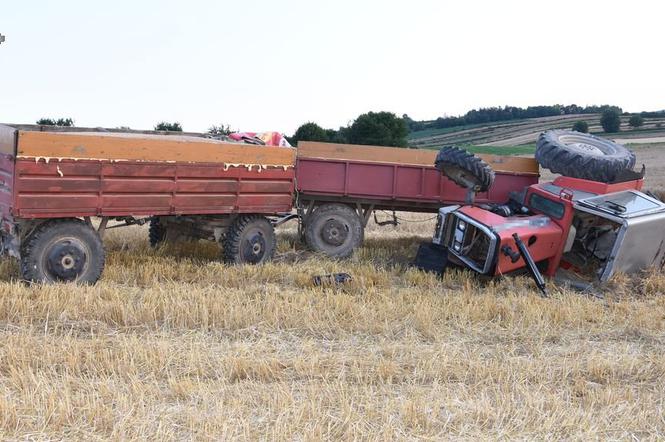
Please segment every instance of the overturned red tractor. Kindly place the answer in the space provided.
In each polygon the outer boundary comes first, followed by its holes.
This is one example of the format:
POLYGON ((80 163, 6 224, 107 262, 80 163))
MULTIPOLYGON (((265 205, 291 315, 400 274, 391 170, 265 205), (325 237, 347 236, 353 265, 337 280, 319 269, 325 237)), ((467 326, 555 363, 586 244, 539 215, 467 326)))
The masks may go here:
MULTIPOLYGON (((645 167, 639 172, 633 171, 636 156, 622 145, 590 135, 569 131, 555 130, 541 134, 537 144, 536 158, 541 166, 563 175, 550 182, 534 184, 515 194, 504 204, 471 204, 445 207, 440 209, 430 254, 438 248, 442 260, 449 260, 484 275, 496 276, 526 270, 531 274, 542 292, 546 294, 544 276, 559 278, 573 286, 585 288, 594 282, 604 282, 618 272, 631 273, 651 267, 662 268, 665 263, 665 204, 653 195, 641 192, 645 167)), ((443 174, 473 192, 481 191, 491 184, 492 171, 486 163, 457 148, 443 148, 435 164, 443 174)))

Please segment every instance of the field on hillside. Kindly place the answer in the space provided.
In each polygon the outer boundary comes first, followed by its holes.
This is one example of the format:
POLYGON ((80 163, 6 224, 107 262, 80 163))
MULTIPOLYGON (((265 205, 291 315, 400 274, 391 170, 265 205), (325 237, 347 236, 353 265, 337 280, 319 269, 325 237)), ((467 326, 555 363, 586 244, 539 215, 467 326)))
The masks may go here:
MULTIPOLYGON (((541 299, 528 278, 483 282, 467 272, 451 271, 441 279, 409 268, 419 241, 427 240, 434 228, 430 214, 400 214, 409 221, 395 228, 370 225, 364 247, 350 260, 335 261, 309 253, 298 243, 294 225, 280 229, 276 261, 264 266, 227 266, 218 262, 215 244, 187 243, 151 251, 145 227, 111 231, 105 241, 109 259, 102 281, 94 287, 63 285, 29 287, 18 281, 18 266, 10 260, 0 262, 0 439, 171 440, 193 439, 304 440, 347 439, 364 440, 478 438, 665 439, 665 275, 655 272, 614 279, 601 300, 551 286, 551 299, 541 299), (350 272, 354 281, 337 287, 313 287, 311 276, 334 272, 350 272)), ((665 189, 665 156, 657 146, 638 148, 638 163, 647 162, 651 172, 646 187, 665 189)))
POLYGON ((620 139, 624 142, 639 142, 642 138, 649 142, 665 142, 665 118, 651 118, 645 119, 644 125, 638 129, 632 129, 628 124, 629 116, 621 116, 621 132, 608 135, 603 134, 599 114, 579 114, 536 118, 484 124, 479 124, 440 129, 431 129, 413 132, 408 137, 409 145, 421 148, 438 148, 444 145, 456 144, 461 145, 510 147, 515 146, 528 145, 534 143, 541 132, 551 129, 571 129, 575 121, 582 120, 588 122, 590 132, 603 136, 620 139))

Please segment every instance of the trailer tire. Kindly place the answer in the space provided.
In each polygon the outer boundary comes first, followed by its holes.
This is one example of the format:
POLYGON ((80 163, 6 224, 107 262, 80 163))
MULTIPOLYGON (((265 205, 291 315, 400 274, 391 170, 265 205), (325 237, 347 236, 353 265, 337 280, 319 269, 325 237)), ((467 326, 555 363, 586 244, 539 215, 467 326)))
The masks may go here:
POLYGON ((165 240, 166 236, 166 227, 160 223, 159 217, 154 216, 150 218, 149 225, 149 242, 151 247, 154 248, 158 247, 165 240))
POLYGON ((542 133, 539 137, 535 154, 536 159, 540 165, 554 173, 558 173, 568 177, 583 179, 607 183, 612 183, 624 170, 630 170, 634 167, 636 159, 635 154, 623 145, 593 135, 567 130, 552 130, 542 133))
POLYGON ((456 184, 464 188, 471 189, 477 192, 485 192, 490 188, 494 181, 495 177, 495 173, 489 164, 473 154, 461 148, 454 146, 446 146, 441 149, 437 155, 435 162, 435 167, 448 178, 456 184))
POLYGON ((228 229, 224 238, 224 260, 229 263, 236 264, 261 264, 271 260, 276 249, 276 237, 274 228, 269 220, 263 216, 255 215, 241 215, 234 221, 228 229))
POLYGON ((94 284, 101 276, 105 262, 105 253, 102 241, 97 232, 91 227, 82 221, 77 219, 52 220, 42 224, 28 237, 22 250, 21 263, 21 272, 23 279, 33 282, 53 283, 58 282, 73 282, 85 284, 94 284))
POLYGON ((362 244, 364 237, 364 230, 363 225, 357 213, 349 206, 342 204, 327 204, 317 207, 306 221, 305 230, 305 241, 312 250, 323 253, 330 257, 337 258, 345 258, 350 256, 356 248, 362 244))
POLYGON ((156 248, 165 243, 173 243, 191 241, 197 240, 197 238, 184 232, 176 225, 165 223, 159 219, 161 217, 154 216, 150 218, 149 225, 149 243, 152 248, 156 248))

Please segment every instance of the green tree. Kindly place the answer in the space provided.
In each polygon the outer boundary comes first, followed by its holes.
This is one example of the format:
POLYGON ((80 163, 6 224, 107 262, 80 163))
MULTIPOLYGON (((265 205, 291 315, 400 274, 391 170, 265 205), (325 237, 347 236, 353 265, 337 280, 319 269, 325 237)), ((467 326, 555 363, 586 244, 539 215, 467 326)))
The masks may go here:
POLYGON ((603 129, 606 133, 612 133, 620 131, 620 112, 617 108, 609 107, 604 110, 601 117, 600 122, 603 129))
POLYGON ((162 121, 155 125, 154 130, 159 131, 168 131, 181 132, 184 130, 183 129, 180 123, 178 122, 169 123, 169 122, 162 121))
POLYGON ((207 134, 216 137, 229 135, 232 132, 229 125, 220 124, 219 126, 215 125, 213 125, 207 130, 207 134))
POLYGON ((74 120, 70 118, 60 118, 56 119, 46 118, 42 118, 38 120, 37 119, 36 124, 41 125, 49 126, 72 127, 74 124, 74 120))
POLYGON ((407 143, 406 137, 408 133, 408 128, 404 119, 397 117, 394 113, 388 112, 371 112, 361 115, 352 123, 348 130, 348 141, 353 144, 406 147, 407 143))
POLYGON ((301 125, 296 131, 292 138, 291 138, 296 145, 298 141, 319 141, 328 142, 331 138, 329 134, 333 134, 330 131, 334 132, 334 130, 328 130, 324 129, 317 124, 313 122, 308 122, 301 125))
POLYGON ((631 116, 629 120, 629 124, 632 128, 636 128, 641 127, 644 123, 644 119, 641 115, 635 114, 631 116))
POLYGON ((582 121, 576 121, 573 126, 572 130, 575 131, 583 133, 588 133, 589 129, 588 127, 588 123, 586 121, 580 120, 582 121))

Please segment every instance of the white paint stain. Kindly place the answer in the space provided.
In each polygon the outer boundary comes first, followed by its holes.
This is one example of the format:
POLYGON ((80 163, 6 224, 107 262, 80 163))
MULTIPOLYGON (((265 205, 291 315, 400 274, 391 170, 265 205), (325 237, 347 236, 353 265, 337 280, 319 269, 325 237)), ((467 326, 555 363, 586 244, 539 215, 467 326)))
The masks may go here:
POLYGON ((58 173, 60 177, 63 177, 64 175, 62 171, 60 170, 59 166, 56 166, 57 173, 58 173))
MULTIPOLYGON (((59 157, 55 158, 45 157, 35 157, 18 155, 17 159, 33 159, 37 163, 43 159, 48 164, 52 158, 53 159, 62 162, 63 160, 80 161, 93 161, 117 163, 122 162, 130 162, 143 163, 147 162, 156 163, 160 163, 177 164, 179 161, 169 160, 156 161, 152 160, 139 160, 117 159, 90 158, 82 157, 59 157)), ((243 167, 250 171, 255 169, 259 173, 270 168, 277 169, 282 169, 286 172, 289 168, 293 168, 296 166, 287 164, 283 165, 276 164, 274 165, 270 165, 250 163, 222 163, 223 171, 227 171, 232 168, 239 168, 243 167)), ((198 162, 185 162, 188 164, 198 164, 198 162)))

